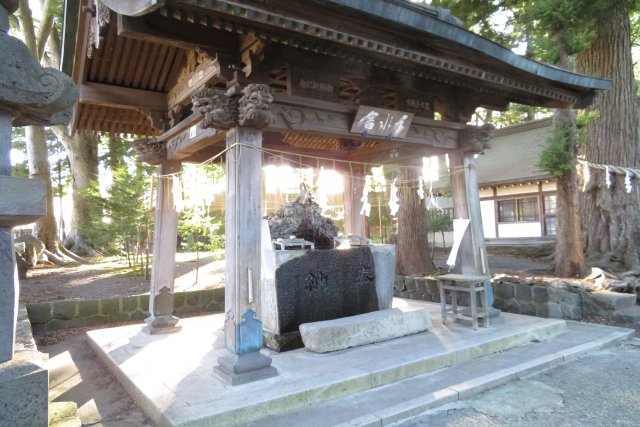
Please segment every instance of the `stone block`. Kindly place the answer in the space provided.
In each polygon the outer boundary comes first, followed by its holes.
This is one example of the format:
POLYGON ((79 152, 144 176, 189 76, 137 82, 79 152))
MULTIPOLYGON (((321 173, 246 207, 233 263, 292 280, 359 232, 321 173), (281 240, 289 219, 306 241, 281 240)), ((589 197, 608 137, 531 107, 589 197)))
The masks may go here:
POLYGON ((138 310, 140 310, 148 313, 149 309, 149 295, 147 294, 145 295, 140 295, 136 298, 138 298, 138 310))
POLYGON ((46 323, 45 328, 46 331, 49 331, 65 329, 74 328, 103 323, 105 323, 106 318, 102 318, 101 316, 98 316, 86 319, 83 319, 76 317, 69 319, 53 318, 46 323))
POLYGON ((3 256, 0 257, 0 363, 9 360, 13 357, 16 321, 17 317, 18 301, 17 273, 14 261, 14 250, 11 228, 0 228, 0 252, 3 256))
POLYGON ((106 299, 100 300, 100 314, 108 317, 116 314, 120 312, 120 299, 116 298, 106 299))
POLYGON ((432 326, 428 311, 424 309, 406 308, 393 308, 332 320, 301 324, 300 331, 305 347, 315 352, 324 353, 388 340, 425 331, 432 326))
POLYGON ((47 330, 56 330, 72 328, 79 327, 84 327, 91 326, 100 325, 108 323, 112 321, 110 317, 100 315, 96 315, 83 319, 78 317, 78 318, 67 320, 52 319, 47 325, 47 330))
POLYGON ((100 305, 99 300, 88 300, 84 301, 79 301, 79 316, 84 319, 95 316, 99 315, 100 305))
POLYGON ((189 306, 193 307, 198 305, 199 304, 200 296, 198 293, 194 292, 187 292, 186 295, 186 304, 189 306))
POLYGON ((383 309, 390 308, 392 304, 395 270, 396 246, 392 244, 378 244, 370 246, 374 259, 375 283, 379 309, 383 309))
POLYGON ((418 292, 423 293, 423 294, 428 293, 428 289, 427 280, 425 277, 416 277, 415 279, 416 289, 418 292))
POLYGON ((29 317, 31 323, 39 324, 46 323, 52 316, 52 303, 35 303, 27 305, 27 310, 29 317))
POLYGON ((533 302, 537 304, 544 304, 548 302, 549 298, 549 291, 547 287, 543 286, 542 286, 537 285, 533 286, 533 302))
POLYGON ((200 307, 203 309, 211 302, 213 301, 213 294, 208 290, 203 290, 199 291, 194 291, 198 293, 199 297, 198 307, 200 307))
POLYGON ((417 277, 409 276, 405 276, 404 279, 405 288, 407 292, 413 292, 418 290, 418 286, 416 282, 417 277))
POLYGON ((42 216, 46 213, 45 201, 46 195, 46 186, 44 180, 5 176, 0 176, 0 227, 5 227, 9 228, 14 226, 32 223, 42 216))
POLYGON ((575 304, 573 305, 563 305, 563 309, 565 314, 565 318, 567 319, 574 320, 581 320, 583 316, 583 312, 582 307, 583 306, 575 304))
POLYGON ((511 313, 520 314, 520 305, 517 299, 515 298, 511 298, 507 300, 506 299, 502 307, 499 307, 500 309, 511 313))
POLYGON ((216 288, 211 291, 213 295, 213 299, 215 302, 222 303, 224 307, 225 297, 225 291, 224 287, 219 287, 221 288, 216 288))
POLYGON ((602 291, 589 294, 589 295, 593 301, 607 311, 614 311, 634 307, 636 304, 636 296, 633 294, 626 294, 607 291, 602 291))
POLYGON ((147 311, 139 310, 137 310, 132 313, 131 314, 131 320, 143 320, 148 317, 150 313, 147 311))
POLYGON ((174 309, 178 309, 184 306, 186 301, 186 297, 185 292, 179 292, 174 294, 174 309))
POLYGON ((496 298, 503 299, 507 300, 514 297, 514 285, 509 283, 494 283, 495 296, 496 298))
POLYGON ((520 302, 520 309, 519 314, 528 315, 536 315, 537 310, 535 304, 531 302, 520 302))
POLYGON ((131 313, 127 312, 120 312, 115 314, 108 316, 108 322, 111 323, 116 323, 127 322, 131 320, 131 313))
POLYGON ((543 317, 546 318, 550 317, 549 314, 549 304, 547 303, 538 303, 540 304, 536 304, 536 311, 535 315, 539 317, 543 317))
POLYGON ((36 426, 46 427, 48 423, 48 371, 29 361, 18 358, 7 362, 0 364, 0 423, 4 426, 36 426))
POLYGON ((139 304, 138 297, 136 296, 131 296, 127 297, 122 297, 121 300, 122 311, 124 312, 131 313, 137 309, 139 304))
POLYGON ((416 290, 412 291, 407 292, 408 297, 409 299, 418 300, 422 300, 422 298, 423 294, 416 290))
POLYGON ((205 307, 205 311, 209 313, 213 313, 224 312, 224 302, 212 301, 205 307))
POLYGON ((66 301, 58 301, 53 303, 53 318, 67 320, 75 318, 77 315, 78 301, 74 300, 68 300, 66 301))
POLYGON ((394 284, 394 288, 396 292, 401 292, 405 290, 404 276, 395 276, 394 284))
POLYGON ((550 287, 547 290, 548 298, 548 302, 559 303, 563 301, 565 294, 569 292, 568 291, 562 288, 550 287))
POLYGON ((431 294, 432 298, 435 298, 432 300, 436 300, 439 301, 439 291, 437 283, 437 281, 432 279, 427 279, 427 287, 429 294, 431 294))
POLYGON ((532 293, 531 288, 533 287, 528 284, 514 284, 514 291, 515 297, 519 302, 523 303, 532 302, 532 293))

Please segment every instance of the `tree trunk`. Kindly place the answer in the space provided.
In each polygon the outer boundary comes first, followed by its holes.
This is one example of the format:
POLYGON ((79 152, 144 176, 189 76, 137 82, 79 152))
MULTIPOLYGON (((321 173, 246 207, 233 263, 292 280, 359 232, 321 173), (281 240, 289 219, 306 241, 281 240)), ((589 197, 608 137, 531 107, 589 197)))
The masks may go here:
POLYGON ((426 210, 422 204, 415 188, 419 175, 419 168, 401 168, 399 180, 401 184, 398 191, 399 201, 397 242, 396 270, 399 275, 412 275, 425 273, 433 270, 433 265, 429 252, 426 210))
MULTIPOLYGON (((589 48, 577 57, 577 68, 579 72, 612 79, 614 88, 599 93, 589 111, 598 111, 600 116, 588 125, 586 143, 581 145, 581 154, 587 161, 599 164, 638 168, 640 159, 638 140, 638 117, 636 91, 631 50, 629 12, 626 1, 609 0, 609 13, 602 15, 598 21, 596 38, 589 48)), ((580 208, 587 258, 599 267, 608 267, 613 262, 628 269, 640 267, 640 189, 635 179, 633 193, 625 193, 624 175, 614 174, 612 188, 607 188, 603 172, 591 168, 591 178, 586 192, 580 194, 580 208)))
POLYGON ((57 232, 56 222, 53 209, 53 193, 50 174, 50 169, 46 136, 44 128, 37 126, 28 126, 25 130, 28 157, 29 177, 41 179, 46 183, 46 214, 36 222, 33 233, 35 236, 43 242, 48 251, 55 252, 56 248, 57 232))
POLYGON ((582 248, 582 243, 578 205, 577 172, 575 165, 576 151, 576 131, 575 110, 557 109, 554 113, 554 127, 557 132, 559 127, 569 125, 570 133, 567 149, 574 164, 568 172, 562 177, 557 179, 557 191, 556 206, 557 210, 556 221, 557 230, 555 252, 555 273, 560 277, 571 277, 580 276, 584 273, 585 263, 582 248))
POLYGON ((84 237, 83 228, 87 226, 92 218, 92 209, 86 198, 86 192, 92 185, 97 183, 98 173, 98 158, 97 154, 98 140, 97 135, 81 132, 71 137, 64 132, 64 128, 56 127, 56 133, 62 141, 68 156, 73 179, 72 190, 73 211, 71 217, 70 231, 63 245, 75 253, 84 256, 93 256, 94 252, 84 237))

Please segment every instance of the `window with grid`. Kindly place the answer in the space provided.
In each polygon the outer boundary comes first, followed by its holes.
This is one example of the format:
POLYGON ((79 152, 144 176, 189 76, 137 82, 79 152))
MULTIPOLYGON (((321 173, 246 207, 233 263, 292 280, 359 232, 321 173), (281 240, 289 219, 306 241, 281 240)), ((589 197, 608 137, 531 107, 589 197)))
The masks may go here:
POLYGON ((537 197, 530 197, 528 198, 511 199, 498 201, 498 210, 499 222, 531 222, 539 220, 538 201, 537 197))

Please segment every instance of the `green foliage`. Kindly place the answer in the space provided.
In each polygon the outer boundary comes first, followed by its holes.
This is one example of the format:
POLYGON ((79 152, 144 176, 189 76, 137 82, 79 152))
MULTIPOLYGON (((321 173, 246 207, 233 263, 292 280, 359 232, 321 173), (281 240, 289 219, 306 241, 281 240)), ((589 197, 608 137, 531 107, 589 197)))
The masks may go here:
POLYGON ((547 142, 547 146, 541 154, 538 166, 545 171, 557 178, 561 178, 567 174, 573 167, 575 161, 569 149, 573 130, 571 123, 567 120, 559 120, 554 127, 554 132, 547 142))
POLYGON ((420 1, 423 3, 430 3, 430 6, 444 8, 450 10, 451 14, 461 19, 465 28, 468 28, 481 35, 504 45, 511 46, 518 40, 507 27, 508 21, 493 20, 489 18, 499 15, 509 17, 510 12, 501 1, 474 0, 432 0, 430 1, 420 1))
POLYGON ((433 233, 451 231, 453 224, 452 219, 448 213, 441 211, 436 210, 428 212, 427 222, 427 226, 429 231, 433 233))
POLYGON ((224 216, 216 217, 212 214, 210 207, 200 206, 192 206, 184 209, 180 216, 178 224, 178 232, 181 249, 187 251, 199 250, 210 251, 224 248, 224 216))
MULTIPOLYGON (((560 178, 564 176, 574 167, 575 159, 569 146, 572 139, 573 125, 567 120, 559 120, 554 127, 554 131, 541 155, 538 165, 541 169, 551 174, 553 177, 560 178)), ((580 144, 586 142, 586 126, 598 117, 598 112, 591 112, 581 112, 576 116, 575 125, 575 143, 580 144)))
POLYGON ((224 168, 218 164, 204 164, 200 165, 186 164, 183 169, 182 180, 185 187, 191 189, 197 189, 197 191, 189 191, 182 195, 184 207, 178 222, 178 236, 180 248, 185 251, 202 250, 212 250, 224 248, 224 213, 220 211, 214 211, 213 204, 215 199, 214 194, 221 190, 215 186, 223 182, 224 174, 224 168))
POLYGON ((112 170, 113 180, 105 198, 94 184, 86 193, 89 203, 94 212, 91 218, 95 218, 90 223, 82 224, 82 231, 87 240, 99 249, 111 253, 118 253, 123 249, 129 248, 146 239, 148 229, 151 225, 149 206, 149 190, 153 168, 137 163, 132 166, 122 165, 112 170))

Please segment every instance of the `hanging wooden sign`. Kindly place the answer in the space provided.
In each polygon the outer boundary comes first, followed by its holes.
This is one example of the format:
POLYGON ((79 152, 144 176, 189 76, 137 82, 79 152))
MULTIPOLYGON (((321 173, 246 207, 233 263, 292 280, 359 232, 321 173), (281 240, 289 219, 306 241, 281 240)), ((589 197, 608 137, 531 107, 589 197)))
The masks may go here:
POLYGON ((364 136, 372 135, 373 136, 381 136, 391 138, 404 138, 408 131, 414 116, 413 112, 411 113, 366 106, 360 106, 357 112, 350 132, 362 134, 364 136))

